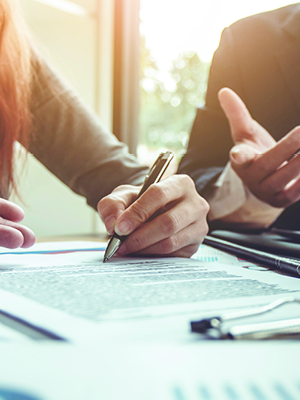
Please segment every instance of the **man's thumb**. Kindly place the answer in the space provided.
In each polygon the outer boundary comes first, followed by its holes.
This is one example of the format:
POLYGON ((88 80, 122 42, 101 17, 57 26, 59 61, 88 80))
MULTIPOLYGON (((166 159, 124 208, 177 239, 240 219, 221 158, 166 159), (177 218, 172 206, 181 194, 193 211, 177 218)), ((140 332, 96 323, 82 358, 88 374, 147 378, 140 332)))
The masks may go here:
POLYGON ((228 88, 224 88, 219 91, 218 96, 220 104, 229 122, 232 136, 234 143, 242 142, 246 139, 251 140, 249 134, 251 131, 251 127, 253 120, 248 110, 243 102, 239 96, 235 92, 228 88))
POLYGON ((230 151, 230 158, 231 164, 234 169, 242 169, 248 167, 256 157, 258 155, 257 154, 254 148, 250 146, 242 144, 241 144, 234 146, 230 151))

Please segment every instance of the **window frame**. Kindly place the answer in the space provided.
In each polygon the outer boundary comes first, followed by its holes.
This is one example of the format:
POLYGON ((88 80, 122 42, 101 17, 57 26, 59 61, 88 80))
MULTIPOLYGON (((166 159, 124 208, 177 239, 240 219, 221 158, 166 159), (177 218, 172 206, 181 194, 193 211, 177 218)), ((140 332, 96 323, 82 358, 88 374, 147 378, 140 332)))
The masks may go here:
POLYGON ((139 71, 140 59, 140 36, 139 27, 140 19, 139 15, 140 11, 140 0, 115 0, 114 29, 114 62, 113 85, 113 131, 117 138, 128 145, 129 150, 132 154, 136 154, 139 136, 140 82, 140 75, 139 71))

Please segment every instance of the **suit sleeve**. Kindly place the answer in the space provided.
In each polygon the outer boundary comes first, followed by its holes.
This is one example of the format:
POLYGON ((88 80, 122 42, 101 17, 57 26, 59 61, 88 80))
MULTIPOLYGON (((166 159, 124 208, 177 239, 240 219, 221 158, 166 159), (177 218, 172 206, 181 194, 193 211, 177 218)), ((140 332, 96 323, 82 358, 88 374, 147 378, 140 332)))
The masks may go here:
POLYGON ((218 49, 215 51, 210 70, 208 82, 205 106, 198 109, 191 132, 187 150, 180 163, 178 172, 190 175, 195 182, 198 192, 205 197, 209 194, 211 185, 221 173, 228 160, 229 151, 233 144, 230 133, 229 125, 225 116, 218 102, 218 91, 225 86, 231 88, 241 95, 241 91, 238 64, 235 59, 234 42, 230 28, 228 28, 223 31, 218 49))

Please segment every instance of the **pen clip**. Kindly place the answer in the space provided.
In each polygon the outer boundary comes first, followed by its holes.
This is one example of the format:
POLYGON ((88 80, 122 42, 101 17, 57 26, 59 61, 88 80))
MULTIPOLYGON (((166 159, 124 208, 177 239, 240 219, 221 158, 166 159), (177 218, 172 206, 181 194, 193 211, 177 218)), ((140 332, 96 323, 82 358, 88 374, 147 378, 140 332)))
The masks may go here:
POLYGON ((164 153, 160 153, 159 155, 152 166, 151 167, 146 177, 145 176, 145 181, 146 181, 153 171, 158 164, 159 162, 162 158, 164 153))
POLYGON ((161 178, 165 172, 170 163, 174 156, 173 152, 168 151, 166 152, 160 153, 160 154, 152 166, 149 172, 145 178, 143 186, 140 192, 138 197, 139 197, 147 190, 150 185, 158 182, 161 178))

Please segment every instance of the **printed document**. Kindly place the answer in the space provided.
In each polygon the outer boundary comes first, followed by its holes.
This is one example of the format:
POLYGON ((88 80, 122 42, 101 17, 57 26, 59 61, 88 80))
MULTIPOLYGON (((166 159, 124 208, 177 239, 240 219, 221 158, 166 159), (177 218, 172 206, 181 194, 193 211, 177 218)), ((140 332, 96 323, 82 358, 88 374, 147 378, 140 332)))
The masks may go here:
MULTIPOLYGON (((25 319, 57 333, 71 340, 78 340, 87 334, 111 337, 134 338, 142 336, 150 338, 186 339, 189 335, 189 320, 217 313, 218 315, 231 309, 238 309, 265 304, 282 297, 300 297, 299 279, 282 275, 264 268, 259 267, 217 250, 201 245, 197 254, 191 259, 180 258, 134 257, 114 257, 107 263, 103 263, 105 244, 94 242, 70 242, 56 243, 36 244, 32 249, 11 251, 3 249, 0 255, 0 269, 1 279, 0 290, 1 309, 17 317, 25 319)), ((290 306, 290 311, 284 310, 283 315, 294 314, 294 308, 290 306)))

